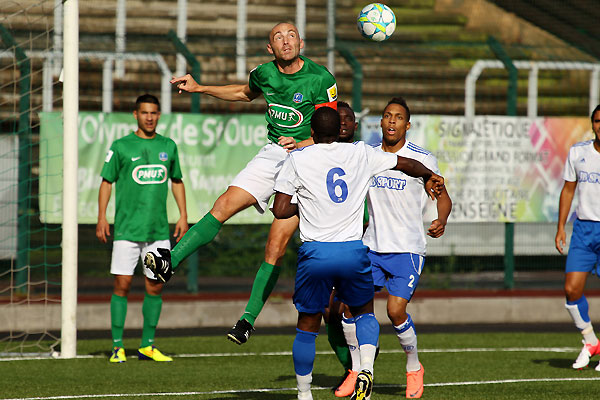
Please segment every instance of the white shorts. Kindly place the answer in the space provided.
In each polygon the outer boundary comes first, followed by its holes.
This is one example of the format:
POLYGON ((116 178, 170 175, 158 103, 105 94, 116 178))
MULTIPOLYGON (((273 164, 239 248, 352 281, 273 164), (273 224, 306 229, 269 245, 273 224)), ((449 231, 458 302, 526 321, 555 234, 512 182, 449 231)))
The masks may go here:
MULTIPOLYGON (((161 240, 153 242, 136 242, 124 240, 117 240, 113 242, 113 247, 110 274, 119 275, 133 275, 139 259, 142 259, 142 267, 143 265, 143 258, 148 251, 152 251, 157 254, 157 248, 166 248, 170 250, 170 240, 161 240)), ((155 279, 154 274, 146 268, 143 268, 145 276, 151 279, 155 279)))
POLYGON ((257 203, 255 206, 259 213, 264 213, 267 208, 270 197, 274 194, 274 186, 276 178, 285 160, 288 153, 283 147, 273 143, 269 143, 262 148, 258 153, 234 179, 230 185, 239 187, 251 194, 256 199, 257 203))

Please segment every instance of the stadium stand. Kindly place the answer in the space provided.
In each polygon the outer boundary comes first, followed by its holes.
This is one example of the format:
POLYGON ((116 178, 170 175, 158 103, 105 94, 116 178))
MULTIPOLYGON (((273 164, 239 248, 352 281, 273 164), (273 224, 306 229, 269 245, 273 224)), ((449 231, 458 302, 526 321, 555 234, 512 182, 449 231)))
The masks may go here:
MULTIPOLYGON (((357 0, 338 0, 336 4, 336 27, 337 45, 350 49, 361 64, 363 69, 362 106, 375 112, 384 106, 385 99, 399 93, 410 99, 415 114, 464 114, 464 79, 475 59, 495 59, 486 42, 488 34, 500 34, 505 26, 473 24, 478 15, 464 12, 465 8, 490 3, 481 1, 392 0, 387 2, 396 12, 398 28, 388 43, 377 44, 361 39, 355 28, 355 17, 363 4, 357 0)), ((201 82, 219 84, 235 81, 235 44, 237 0, 224 0, 188 3, 187 46, 196 55, 202 66, 201 82)), ((565 42, 547 39, 552 35, 547 33, 523 40, 502 42, 513 59, 568 60, 591 61, 593 57, 577 49, 587 46, 596 49, 600 48, 593 39, 599 29, 593 24, 594 18, 584 17, 584 12, 598 12, 584 9, 581 1, 570 0, 571 8, 581 14, 569 13, 569 19, 560 24, 565 42), (580 21, 582 25, 571 25, 571 19, 580 21), (579 32, 579 36, 567 36, 570 31, 579 32)), ((127 52, 157 52, 163 55, 171 70, 175 69, 175 48, 165 35, 176 28, 176 0, 146 1, 130 0, 127 4, 127 52)), ((540 76, 539 99, 539 115, 582 115, 586 114, 587 76, 574 72, 570 73, 541 71, 540 76)), ((295 18, 295 3, 284 0, 254 0, 248 3, 248 22, 247 69, 271 59, 265 50, 265 34, 277 20, 295 18)), ((80 51, 114 51, 116 0, 97 1, 81 0, 80 5, 80 51)), ((158 70, 151 62, 126 61, 126 76, 114 81, 114 111, 129 111, 129 106, 141 88, 150 92, 158 92, 160 87, 158 70)), ((484 72, 478 84, 476 113, 481 114, 506 114, 507 72, 499 70, 484 72)), ((321 0, 307 0, 306 55, 321 63, 326 64, 326 10, 321 0)), ((102 60, 88 59, 81 62, 81 110, 101 110, 102 60)), ((495 1, 508 9, 507 4, 521 4, 519 15, 543 28, 552 22, 554 7, 532 6, 527 2, 495 1), (538 11, 546 8, 545 20, 538 11)), ((202 98, 202 112, 211 113, 234 112, 261 112, 264 108, 262 103, 235 104, 218 101, 207 96, 202 98)), ((350 99, 352 90, 352 70, 339 54, 336 58, 336 72, 341 97, 350 99)), ((519 95, 518 114, 526 114, 527 75, 525 71, 519 73, 519 95)), ((189 111, 189 96, 173 96, 173 111, 189 111)), ((32 30, 24 16, 9 28, 18 36, 32 30)), ((30 6, 29 15, 53 11, 36 6, 37 0, 19 1, 21 7, 30 6)), ((509 14, 508 25, 528 24, 515 15, 509 14)), ((40 94, 34 93, 32 102, 41 103, 40 94)), ((33 86, 40 84, 41 76, 33 79, 33 86)), ((498 7, 497 12, 507 14, 498 7)))

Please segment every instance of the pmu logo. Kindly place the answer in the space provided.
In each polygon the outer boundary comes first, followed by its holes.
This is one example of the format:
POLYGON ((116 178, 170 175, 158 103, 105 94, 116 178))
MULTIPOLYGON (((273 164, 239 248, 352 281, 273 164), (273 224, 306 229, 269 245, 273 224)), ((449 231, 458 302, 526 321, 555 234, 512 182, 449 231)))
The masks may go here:
POLYGON ((375 176, 372 180, 370 186, 379 188, 399 190, 403 190, 406 184, 406 180, 404 179, 395 178, 383 176, 375 176))
POLYGON ((594 172, 579 171, 578 177, 578 181, 581 182, 593 183, 597 184, 600 183, 600 173, 594 172))
POLYGON ((167 178, 167 169, 164 165, 156 164, 151 165, 142 165, 138 166, 133 170, 132 175, 133 180, 137 183, 142 185, 155 184, 160 184, 165 182, 167 178))
POLYGON ((299 126, 303 121, 303 115, 297 110, 291 107, 278 104, 269 104, 268 114, 273 123, 281 127, 288 128, 293 128, 299 126))

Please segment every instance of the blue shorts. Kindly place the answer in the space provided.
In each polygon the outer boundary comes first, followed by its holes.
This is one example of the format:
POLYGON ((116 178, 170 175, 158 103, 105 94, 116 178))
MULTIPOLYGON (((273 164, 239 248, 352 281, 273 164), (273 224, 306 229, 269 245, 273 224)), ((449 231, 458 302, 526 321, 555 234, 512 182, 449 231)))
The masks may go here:
POLYGON ((595 268, 600 267, 600 222, 594 221, 576 219, 574 223, 573 230, 566 262, 566 273, 579 271, 584 272, 595 272, 595 268))
POLYGON ((298 263, 293 301, 298 311, 312 314, 321 312, 328 306, 331 291, 334 286, 337 292, 337 297, 346 304, 353 307, 361 306, 367 303, 373 298, 374 289, 370 263, 367 253, 368 249, 361 240, 346 242, 305 242, 298 251, 298 263))
POLYGON ((412 253, 378 253, 370 250, 368 256, 371 261, 373 278, 376 291, 380 291, 384 286, 391 295, 403 298, 410 301, 418 284, 424 263, 425 257, 412 253))

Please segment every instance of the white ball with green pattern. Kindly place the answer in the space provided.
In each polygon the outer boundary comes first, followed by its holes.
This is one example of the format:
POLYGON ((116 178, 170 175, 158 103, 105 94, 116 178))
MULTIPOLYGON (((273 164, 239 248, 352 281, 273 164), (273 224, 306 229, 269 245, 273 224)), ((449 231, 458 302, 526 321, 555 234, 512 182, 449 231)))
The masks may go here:
POLYGON ((386 5, 379 3, 373 3, 364 7, 359 14, 357 20, 357 26, 359 31, 363 37, 378 42, 386 40, 393 34, 396 26, 396 17, 392 10, 386 5))

